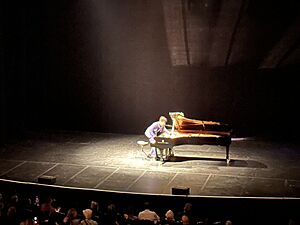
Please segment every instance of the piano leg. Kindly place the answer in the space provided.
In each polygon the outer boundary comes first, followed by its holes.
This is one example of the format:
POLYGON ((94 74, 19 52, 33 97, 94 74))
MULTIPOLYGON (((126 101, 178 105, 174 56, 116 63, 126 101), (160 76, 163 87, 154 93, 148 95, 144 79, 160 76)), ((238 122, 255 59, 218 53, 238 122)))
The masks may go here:
POLYGON ((227 145, 226 148, 226 162, 228 166, 230 161, 229 154, 229 145, 227 145))
POLYGON ((171 155, 171 149, 170 148, 166 148, 165 151, 166 155, 165 153, 165 159, 166 161, 170 159, 171 155))
POLYGON ((162 161, 164 162, 168 160, 169 158, 169 149, 163 149, 155 148, 156 150, 156 158, 154 158, 158 161, 162 161))
POLYGON ((155 151, 156 157, 155 155, 155 160, 158 161, 160 160, 160 157, 158 155, 158 150, 155 146, 155 151))
POLYGON ((161 153, 161 157, 162 161, 167 161, 169 157, 168 154, 168 149, 160 149, 161 153))
POLYGON ((166 152, 165 154, 166 150, 167 149, 160 149, 160 151, 161 159, 164 160, 165 158, 166 152))

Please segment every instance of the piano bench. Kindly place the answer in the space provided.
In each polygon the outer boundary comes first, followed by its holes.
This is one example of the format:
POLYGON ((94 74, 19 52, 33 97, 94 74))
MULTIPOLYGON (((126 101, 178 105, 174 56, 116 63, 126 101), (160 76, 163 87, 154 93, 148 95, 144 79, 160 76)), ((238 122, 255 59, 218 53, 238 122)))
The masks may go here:
POLYGON ((149 144, 149 142, 145 141, 137 141, 137 144, 141 146, 142 147, 143 147, 149 144))
POLYGON ((142 152, 147 156, 146 152, 145 154, 143 147, 144 149, 144 146, 146 146, 150 143, 146 141, 140 141, 142 140, 138 141, 137 140, 137 144, 140 146, 141 152, 142 152))

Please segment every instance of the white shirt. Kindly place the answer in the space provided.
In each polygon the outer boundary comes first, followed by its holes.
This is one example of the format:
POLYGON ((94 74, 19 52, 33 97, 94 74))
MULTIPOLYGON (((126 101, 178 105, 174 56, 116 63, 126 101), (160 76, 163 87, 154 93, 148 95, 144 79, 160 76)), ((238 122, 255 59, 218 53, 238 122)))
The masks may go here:
POLYGON ((148 209, 144 209, 146 210, 139 212, 138 217, 139 220, 143 220, 158 221, 160 220, 160 217, 156 214, 157 213, 148 209))

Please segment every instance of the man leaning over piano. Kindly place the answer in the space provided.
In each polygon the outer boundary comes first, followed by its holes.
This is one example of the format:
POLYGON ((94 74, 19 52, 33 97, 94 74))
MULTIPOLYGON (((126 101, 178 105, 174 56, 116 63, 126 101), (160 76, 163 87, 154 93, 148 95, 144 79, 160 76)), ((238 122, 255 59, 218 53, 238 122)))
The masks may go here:
POLYGON ((227 166, 229 163, 229 147, 231 143, 231 139, 232 127, 229 125, 224 123, 211 121, 198 120, 186 118, 182 112, 170 112, 169 114, 172 120, 172 127, 171 132, 166 129, 166 125, 167 119, 163 116, 160 117, 159 121, 153 123, 146 129, 145 134, 149 139, 151 148, 150 156, 156 156, 156 160, 160 160, 157 153, 158 149, 164 161, 164 149, 165 151, 165 157, 167 160, 170 156, 174 156, 173 147, 180 145, 217 145, 226 147, 226 158, 227 166))
MULTIPOLYGON (((170 131, 166 128, 167 118, 163 116, 160 116, 159 120, 155 122, 154 122, 146 129, 145 134, 151 144, 153 144, 157 141, 155 141, 155 137, 159 136, 160 134, 165 133, 168 135, 170 135, 170 131)), ((147 156, 152 157, 157 157, 156 149, 155 147, 151 147, 151 150, 149 155, 147 156)))

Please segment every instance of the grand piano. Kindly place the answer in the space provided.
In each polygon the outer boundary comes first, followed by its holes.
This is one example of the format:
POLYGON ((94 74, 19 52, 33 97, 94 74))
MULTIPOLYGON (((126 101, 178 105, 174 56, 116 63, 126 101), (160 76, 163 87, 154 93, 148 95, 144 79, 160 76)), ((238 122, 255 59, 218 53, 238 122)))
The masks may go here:
POLYGON ((170 112, 169 115, 172 120, 171 135, 167 135, 164 133, 155 138, 156 142, 150 146, 160 150, 161 158, 157 156, 157 160, 161 159, 165 161, 174 155, 173 147, 181 145, 211 145, 224 146, 226 150, 226 161, 228 165, 230 160, 229 155, 229 147, 231 143, 231 139, 232 129, 230 125, 218 122, 210 121, 197 120, 188 118, 185 117, 183 112, 170 112))

